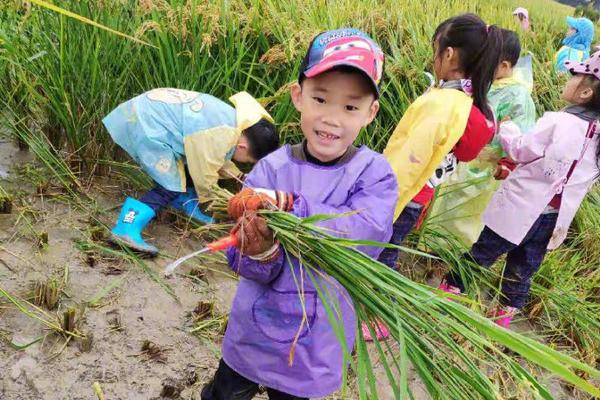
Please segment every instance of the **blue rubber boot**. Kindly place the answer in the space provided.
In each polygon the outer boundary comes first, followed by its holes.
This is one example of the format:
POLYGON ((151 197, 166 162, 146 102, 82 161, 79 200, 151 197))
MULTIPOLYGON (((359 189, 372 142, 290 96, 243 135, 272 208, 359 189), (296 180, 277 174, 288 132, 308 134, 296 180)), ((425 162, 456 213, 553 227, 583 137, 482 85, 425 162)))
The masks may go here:
POLYGON ((117 223, 111 231, 111 240, 117 243, 125 245, 137 251, 153 255, 158 254, 158 249, 154 246, 145 242, 140 234, 144 228, 156 215, 155 211, 150 207, 144 203, 132 198, 128 197, 122 207, 117 223))
POLYGON ((214 219, 210 216, 203 213, 200 208, 196 192, 194 188, 190 186, 186 193, 182 193, 172 201, 171 200, 170 206, 184 213, 188 216, 194 219, 199 222, 206 224, 214 223, 214 219))

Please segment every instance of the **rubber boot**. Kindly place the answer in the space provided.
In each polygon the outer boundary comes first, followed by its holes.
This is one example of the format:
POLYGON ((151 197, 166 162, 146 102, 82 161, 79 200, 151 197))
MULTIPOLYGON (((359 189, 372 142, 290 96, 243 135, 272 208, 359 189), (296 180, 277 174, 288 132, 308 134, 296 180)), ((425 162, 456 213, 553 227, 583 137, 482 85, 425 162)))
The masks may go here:
POLYGON ((154 246, 145 242, 141 235, 143 229, 156 215, 155 211, 150 207, 144 203, 132 198, 127 197, 123 205, 117 223, 111 231, 111 240, 119 244, 123 244, 137 251, 153 255, 158 254, 158 249, 154 246))
POLYGON ((190 186, 186 193, 182 193, 172 201, 169 205, 174 208, 184 213, 188 216, 194 219, 199 222, 206 224, 214 223, 214 219, 210 216, 203 213, 200 208, 196 192, 194 188, 190 186))

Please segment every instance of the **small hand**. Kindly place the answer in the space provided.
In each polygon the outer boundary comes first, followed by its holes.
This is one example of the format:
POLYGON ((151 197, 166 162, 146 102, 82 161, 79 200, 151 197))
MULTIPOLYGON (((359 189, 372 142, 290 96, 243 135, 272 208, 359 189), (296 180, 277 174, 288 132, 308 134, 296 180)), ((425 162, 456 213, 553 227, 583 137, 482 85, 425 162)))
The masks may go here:
POLYGON ((245 188, 230 199, 228 203, 228 213, 232 218, 237 219, 241 217, 246 211, 254 211, 267 208, 271 205, 282 211, 290 211, 293 206, 293 195, 287 192, 262 189, 257 189, 245 188))
MULTIPOLYGON (((247 211, 239 220, 235 229, 238 240, 240 252, 244 255, 251 256, 256 256, 264 254, 275 247, 273 232, 268 226, 266 220, 254 211, 247 211)), ((271 256, 274 254, 265 254, 271 256)))

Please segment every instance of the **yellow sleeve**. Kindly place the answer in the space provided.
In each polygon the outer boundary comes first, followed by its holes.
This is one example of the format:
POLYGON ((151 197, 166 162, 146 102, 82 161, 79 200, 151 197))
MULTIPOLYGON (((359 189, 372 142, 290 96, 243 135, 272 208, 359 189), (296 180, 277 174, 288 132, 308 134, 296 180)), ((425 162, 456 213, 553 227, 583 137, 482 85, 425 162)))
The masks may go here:
POLYGON ((227 160, 219 171, 219 179, 233 179, 240 176, 242 173, 237 167, 231 160, 227 160))
POLYGON ((188 168, 193 181, 200 203, 210 200, 212 186, 216 184, 219 178, 219 172, 227 162, 226 155, 237 143, 240 135, 234 127, 222 126, 204 130, 188 136, 184 137, 184 145, 188 168))
POLYGON ((446 156, 452 149, 463 134, 471 107, 472 101, 461 92, 444 90, 422 96, 411 105, 394 131, 383 153, 396 175, 397 179, 399 194, 395 217, 397 218, 406 205, 423 187, 446 156), (452 103, 454 107, 447 106, 452 103))

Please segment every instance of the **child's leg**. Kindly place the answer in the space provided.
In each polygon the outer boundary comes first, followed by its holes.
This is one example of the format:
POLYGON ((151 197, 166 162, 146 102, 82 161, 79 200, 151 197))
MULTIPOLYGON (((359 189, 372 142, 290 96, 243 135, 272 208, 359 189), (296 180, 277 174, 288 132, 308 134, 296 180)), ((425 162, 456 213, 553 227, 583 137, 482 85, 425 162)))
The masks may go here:
POLYGON ((201 393, 201 400, 250 400, 257 394, 259 385, 245 378, 232 369, 221 359, 217 370, 211 382, 204 386, 201 393))
POLYGON ((143 196, 140 201, 144 203, 153 209, 157 213, 182 193, 170 191, 159 185, 157 185, 143 196))
MULTIPOLYGON (((463 258, 484 267, 489 267, 503 254, 513 249, 516 245, 508 241, 497 234, 489 228, 485 226, 477 241, 473 246, 470 252, 465 254, 463 258)), ((459 288, 461 292, 465 290, 464 284, 458 270, 452 269, 446 276, 445 280, 448 285, 459 288)))
MULTIPOLYGON (((393 225, 393 232, 389 242, 392 244, 399 245, 413 228, 417 221, 422 210, 422 208, 405 207, 401 214, 393 225)), ((395 269, 397 260, 399 256, 399 250, 397 249, 385 248, 379 256, 378 260, 389 267, 395 269)))
MULTIPOLYGON (((179 192, 174 192, 166 189, 157 183, 155 187, 145 194, 145 195, 139 200, 149 206, 157 213, 163 208, 170 203, 179 196, 183 194, 179 192)), ((193 188, 194 184, 188 169, 186 165, 185 169, 186 179, 186 184, 188 188, 193 188)))
POLYGON ((524 306, 527 301, 532 278, 539 268, 544 258, 547 251, 547 246, 552 236, 558 215, 556 212, 552 214, 542 214, 534 224, 521 244, 509 252, 507 256, 507 261, 502 282, 502 290, 503 298, 500 300, 503 305, 520 309, 524 306))
POLYGON ((269 400, 308 400, 308 398, 304 398, 298 397, 269 388, 267 388, 267 392, 269 397, 269 400))

